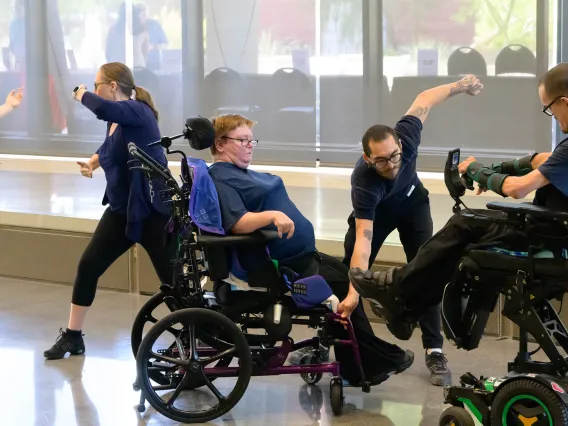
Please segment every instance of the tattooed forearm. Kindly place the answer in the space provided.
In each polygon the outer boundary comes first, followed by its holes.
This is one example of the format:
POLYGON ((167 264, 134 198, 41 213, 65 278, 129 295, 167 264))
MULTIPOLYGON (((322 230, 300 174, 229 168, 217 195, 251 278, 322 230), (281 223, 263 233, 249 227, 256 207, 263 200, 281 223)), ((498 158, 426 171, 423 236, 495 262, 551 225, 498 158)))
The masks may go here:
POLYGON ((368 239, 370 241, 372 241, 373 235, 373 231, 369 229, 365 229, 363 232, 364 237, 368 239))
POLYGON ((429 112, 429 108, 428 107, 416 106, 417 107, 413 107, 408 111, 407 115, 409 115, 414 116, 418 118, 422 118, 426 116, 429 112))

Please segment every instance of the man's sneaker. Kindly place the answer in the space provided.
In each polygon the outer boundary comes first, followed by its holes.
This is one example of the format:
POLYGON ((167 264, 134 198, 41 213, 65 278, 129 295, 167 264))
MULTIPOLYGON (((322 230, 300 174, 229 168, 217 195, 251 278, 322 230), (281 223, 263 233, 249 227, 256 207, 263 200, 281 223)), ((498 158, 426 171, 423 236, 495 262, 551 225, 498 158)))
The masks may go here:
POLYGON ((401 340, 409 340, 417 326, 416 322, 406 318, 404 302, 393 294, 392 289, 395 268, 391 268, 386 271, 372 272, 370 269, 364 272, 359 268, 352 268, 349 272, 350 281, 357 292, 371 303, 374 312, 385 319, 389 331, 396 337, 401 340))
POLYGON ((433 352, 429 354, 426 352, 426 365, 431 372, 430 379, 432 384, 438 386, 443 386, 450 385, 452 381, 451 371, 449 369, 447 365, 448 362, 444 354, 440 352, 433 352))
MULTIPOLYGON (((314 351, 313 347, 309 346, 310 347, 305 347, 296 351, 291 353, 289 357, 289 361, 290 365, 299 365, 301 358, 305 355, 313 352, 314 351)), ((330 349, 320 345, 319 351, 320 359, 322 363, 329 363, 329 357, 330 349)))
POLYGON ((44 357, 49 360, 62 359, 68 352, 71 355, 81 355, 85 353, 85 347, 83 338, 81 333, 76 337, 71 335, 62 329, 60 328, 59 332, 60 334, 55 343, 50 349, 44 352, 44 357))

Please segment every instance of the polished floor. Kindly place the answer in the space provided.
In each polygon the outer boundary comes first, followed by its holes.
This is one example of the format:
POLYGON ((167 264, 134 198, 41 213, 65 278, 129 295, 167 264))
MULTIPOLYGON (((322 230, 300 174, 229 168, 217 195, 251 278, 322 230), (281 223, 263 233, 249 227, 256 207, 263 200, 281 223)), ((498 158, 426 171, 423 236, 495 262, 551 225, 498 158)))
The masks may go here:
MULTIPOLYGON (((42 352, 53 344, 60 327, 66 327, 71 287, 51 284, 21 281, 0 278, 0 373, 3 383, 0 387, 0 402, 2 409, 0 424, 8 426, 88 426, 171 425, 178 424, 162 416, 150 407, 141 415, 135 409, 139 394, 131 390, 135 376, 135 364, 130 347, 130 329, 135 316, 147 297, 100 290, 84 327, 86 346, 86 355, 55 361, 45 361, 42 352)), ((344 414, 338 418, 331 415, 328 380, 325 376, 317 386, 308 386, 297 376, 252 378, 244 397, 232 411, 209 424, 249 425, 367 425, 436 426, 443 408, 442 389, 431 385, 424 362, 419 332, 408 342, 396 342, 416 352, 416 361, 410 369, 376 387, 368 395, 355 388, 346 388, 344 414)), ((514 357, 516 345, 514 341, 486 336, 478 350, 470 352, 458 351, 448 345, 445 349, 456 381, 466 371, 490 376, 504 374, 507 361, 514 357)), ((384 326, 377 324, 375 328, 378 335, 393 342, 384 326)), ((294 330, 293 337, 305 337, 308 329, 300 328, 294 330)))

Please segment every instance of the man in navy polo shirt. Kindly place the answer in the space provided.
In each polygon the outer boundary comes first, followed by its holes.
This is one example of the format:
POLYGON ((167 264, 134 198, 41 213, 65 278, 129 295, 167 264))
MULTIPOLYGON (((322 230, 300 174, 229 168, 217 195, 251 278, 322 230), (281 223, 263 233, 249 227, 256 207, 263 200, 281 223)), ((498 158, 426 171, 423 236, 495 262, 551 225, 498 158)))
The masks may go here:
MULTIPOLYGON (((432 107, 457 94, 477 95, 483 86, 475 76, 469 75, 459 81, 430 89, 419 94, 406 114, 393 128, 383 125, 375 125, 368 129, 362 139, 363 154, 356 164, 351 177, 353 211, 348 219, 349 228, 344 241, 345 255, 343 262, 346 266, 365 270, 370 269, 384 241, 391 232, 397 229, 409 263, 422 245, 432 236, 433 228, 428 193, 418 178, 416 167, 422 127, 432 107)), ((440 307, 436 305, 431 307, 420 320, 423 344, 426 354, 426 363, 431 373, 431 383, 440 386, 451 384, 451 373, 447 366, 447 361, 442 351, 440 307)), ((359 294, 351 285, 348 297, 338 306, 345 316, 349 315, 359 302, 359 294)))

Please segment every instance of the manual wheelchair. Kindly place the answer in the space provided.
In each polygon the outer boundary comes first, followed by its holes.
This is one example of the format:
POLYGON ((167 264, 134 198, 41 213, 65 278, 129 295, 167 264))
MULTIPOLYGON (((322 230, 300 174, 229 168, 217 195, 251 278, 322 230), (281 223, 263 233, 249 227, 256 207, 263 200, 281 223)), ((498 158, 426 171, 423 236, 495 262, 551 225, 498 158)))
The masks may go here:
MULTIPOLYGON (((442 303, 442 325, 447 338, 458 348, 472 350, 478 347, 490 314, 495 308, 498 299, 502 294, 505 299, 502 314, 520 327, 519 350, 515 359, 508 364, 508 373, 501 378, 486 378, 467 373, 460 378, 460 386, 446 386, 444 390, 445 403, 453 405, 442 413, 439 424, 443 426, 474 426, 472 415, 484 426, 539 425, 561 426, 568 425, 568 361, 559 351, 556 343, 568 353, 568 333, 549 301, 553 299, 561 300, 568 289, 568 261, 566 255, 568 244, 568 213, 549 210, 529 204, 517 204, 493 202, 487 204, 489 210, 497 211, 496 215, 484 215, 467 209, 463 214, 478 220, 503 223, 527 236, 530 245, 526 252, 514 252, 498 248, 472 249, 461 260, 452 281, 445 287, 442 303), (530 358, 542 348, 550 362, 536 362, 530 358), (533 352, 528 351, 528 333, 541 346, 533 352)), ((458 172, 460 150, 456 149, 449 153, 445 169, 445 182, 450 194, 455 201, 454 213, 460 212, 461 196, 465 194, 466 184, 458 172)))
POLYGON ((331 373, 330 392, 332 412, 341 415, 343 403, 343 383, 338 362, 322 362, 320 348, 337 344, 350 345, 361 376, 360 385, 365 393, 370 391, 370 383, 365 380, 357 341, 350 320, 345 322, 348 338, 337 340, 330 332, 330 325, 341 317, 336 311, 338 300, 329 294, 329 286, 316 276, 297 281, 271 259, 266 244, 279 236, 274 231, 258 231, 249 235, 227 235, 213 224, 220 223, 220 211, 203 209, 200 204, 216 200, 216 193, 204 160, 188 157, 182 152, 169 150, 173 139, 185 137, 194 150, 208 149, 214 141, 214 131, 210 121, 200 117, 187 119, 185 131, 179 135, 163 138, 159 142, 168 152, 183 155, 180 186, 169 171, 150 158, 142 149, 131 143, 128 147, 131 157, 131 169, 145 174, 150 181, 160 182, 166 189, 159 191, 165 203, 171 205, 172 215, 168 231, 178 241, 173 285, 160 285, 160 292, 152 296, 143 307, 134 321, 131 341, 137 367, 137 377, 133 388, 142 393, 137 411, 144 412, 146 399, 160 414, 177 421, 188 423, 205 422, 218 418, 232 409, 245 393, 251 376, 266 376, 298 373, 307 384, 317 384, 325 373, 331 373), (237 247, 262 251, 265 262, 248 274, 248 291, 213 292, 203 290, 203 283, 208 280, 218 283, 231 276, 237 247), (317 330, 316 337, 295 343, 289 335, 293 324, 301 324, 317 330), (283 366, 290 353, 308 347, 313 349, 303 355, 298 366, 283 366), (223 393, 226 383, 219 384, 219 378, 233 378, 237 380, 230 392, 223 393), (171 312, 158 321, 152 312, 163 304, 171 312), (316 301, 306 298, 311 290, 317 287, 324 292, 316 301), (195 391, 194 397, 183 401, 177 398, 183 391, 195 391), (206 401, 199 388, 210 390, 215 397, 206 401), (195 402, 210 405, 208 409, 189 407, 195 402), (148 323, 154 324, 144 336, 144 326, 148 323), (166 332, 172 337, 163 338, 166 332), (161 395, 168 390, 171 394, 161 395))

